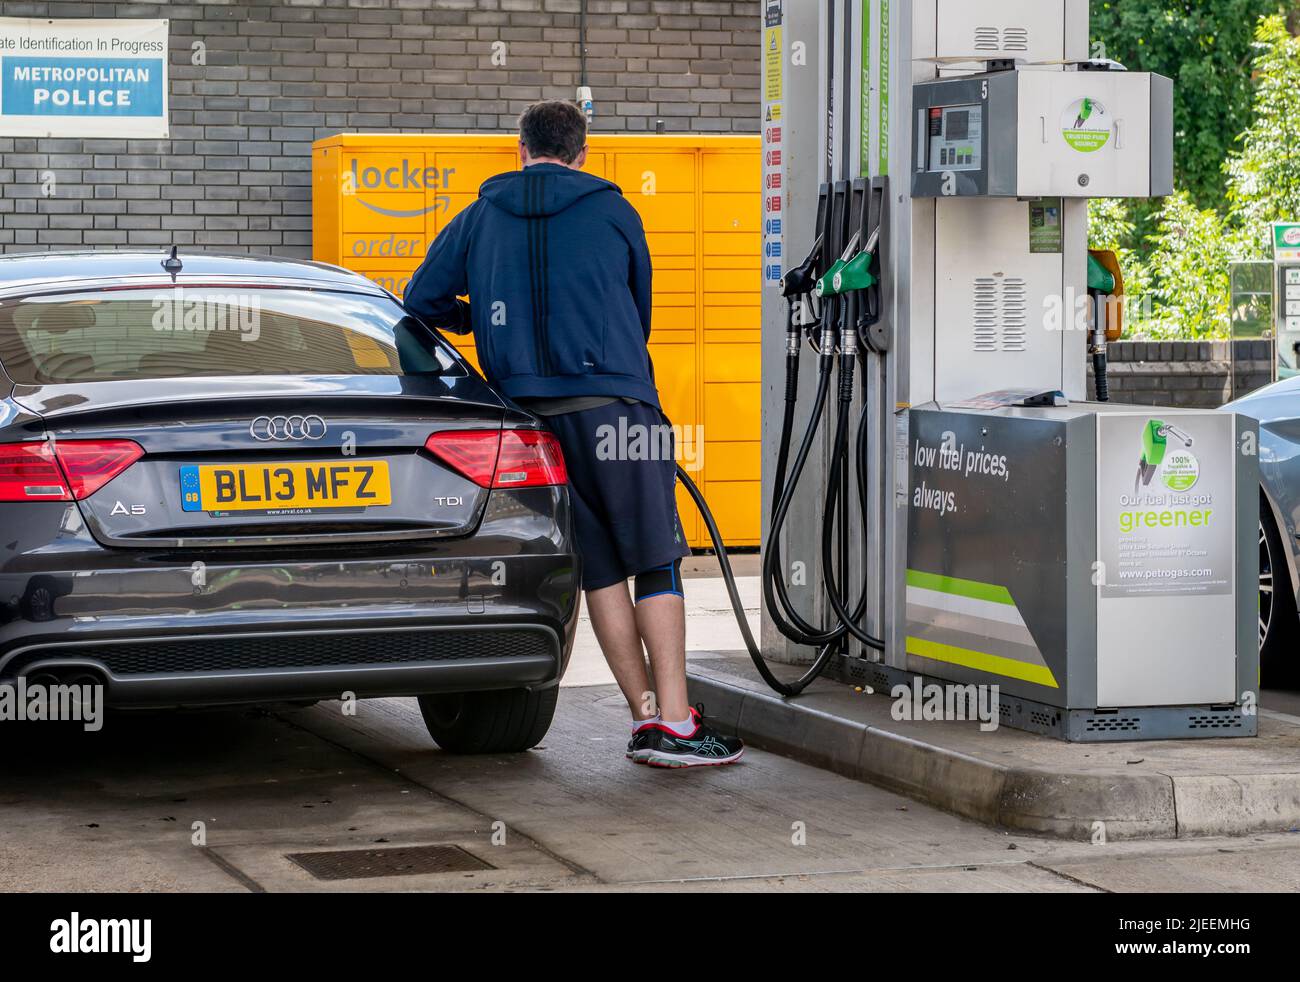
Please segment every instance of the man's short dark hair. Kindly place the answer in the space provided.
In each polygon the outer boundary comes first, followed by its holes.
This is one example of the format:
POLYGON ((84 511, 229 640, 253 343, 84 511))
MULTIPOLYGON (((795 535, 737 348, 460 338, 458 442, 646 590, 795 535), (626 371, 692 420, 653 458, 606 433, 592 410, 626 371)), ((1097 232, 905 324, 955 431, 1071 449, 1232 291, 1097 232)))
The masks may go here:
POLYGON ((521 114, 519 121, 520 138, 532 157, 553 157, 570 164, 578 157, 587 141, 587 117, 574 103, 562 100, 554 100, 534 103, 521 114))

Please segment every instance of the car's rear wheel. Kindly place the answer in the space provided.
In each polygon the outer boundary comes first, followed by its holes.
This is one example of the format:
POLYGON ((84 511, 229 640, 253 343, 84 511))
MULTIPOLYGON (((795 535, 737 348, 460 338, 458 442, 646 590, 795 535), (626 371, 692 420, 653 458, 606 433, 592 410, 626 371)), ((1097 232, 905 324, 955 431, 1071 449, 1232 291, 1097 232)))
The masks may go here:
POLYGON ((1295 680, 1300 659, 1297 655, 1297 612, 1286 560, 1282 549, 1281 540, 1267 502, 1261 498, 1259 534, 1259 635, 1262 682, 1271 685, 1295 680))
POLYGON ((419 696, 419 705, 429 733, 440 747, 452 753, 471 754, 522 752, 536 746, 546 734, 553 719, 558 697, 558 685, 539 690, 501 690, 419 696))

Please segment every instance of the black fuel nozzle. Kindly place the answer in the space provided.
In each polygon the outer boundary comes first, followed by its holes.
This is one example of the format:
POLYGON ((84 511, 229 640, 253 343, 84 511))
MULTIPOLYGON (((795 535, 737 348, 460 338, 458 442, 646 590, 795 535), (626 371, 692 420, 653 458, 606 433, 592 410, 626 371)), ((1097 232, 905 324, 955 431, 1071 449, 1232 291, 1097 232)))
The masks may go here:
POLYGON ((804 327, 796 313, 812 294, 817 280, 817 271, 821 262, 823 237, 819 235, 806 259, 799 266, 788 269, 781 281, 782 292, 787 302, 787 350, 789 355, 797 357, 804 327))
POLYGON ((789 301, 812 293, 817 279, 816 271, 821 260, 822 246, 822 238, 819 236, 807 258, 798 266, 787 271, 781 280, 782 294, 789 301))

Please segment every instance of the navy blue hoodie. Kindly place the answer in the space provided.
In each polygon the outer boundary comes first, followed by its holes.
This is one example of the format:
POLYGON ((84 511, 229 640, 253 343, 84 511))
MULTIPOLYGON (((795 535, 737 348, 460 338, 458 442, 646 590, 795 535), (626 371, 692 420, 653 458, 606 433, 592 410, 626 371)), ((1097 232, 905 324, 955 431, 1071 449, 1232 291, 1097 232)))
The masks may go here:
POLYGON ((493 177, 482 185, 479 199, 456 216, 435 239, 426 258, 412 278, 403 298, 406 310, 436 327, 462 334, 472 331, 484 375, 512 399, 594 396, 630 397, 659 407, 647 343, 651 328, 651 261, 640 218, 615 184, 560 165, 543 163, 493 177), (469 308, 458 296, 469 294, 469 308))

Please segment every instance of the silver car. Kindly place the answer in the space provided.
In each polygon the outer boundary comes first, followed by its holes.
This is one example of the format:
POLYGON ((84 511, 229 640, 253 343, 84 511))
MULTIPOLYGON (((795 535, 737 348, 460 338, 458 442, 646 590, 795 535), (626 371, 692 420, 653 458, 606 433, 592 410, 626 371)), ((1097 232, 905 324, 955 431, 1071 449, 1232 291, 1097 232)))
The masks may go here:
POLYGON ((1300 659, 1297 599, 1300 595, 1300 460, 1300 377, 1293 377, 1271 384, 1223 407, 1257 420, 1260 425, 1259 459, 1261 480, 1259 544, 1259 632, 1263 683, 1270 685, 1293 682, 1300 678, 1300 659))

